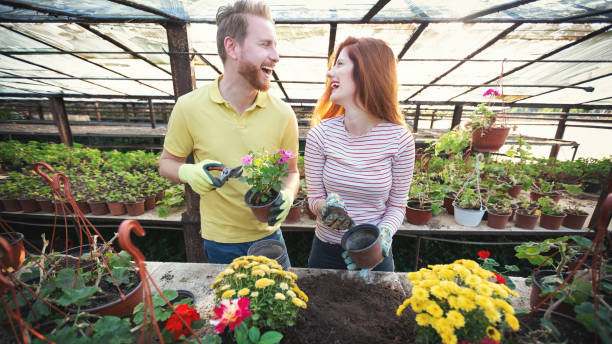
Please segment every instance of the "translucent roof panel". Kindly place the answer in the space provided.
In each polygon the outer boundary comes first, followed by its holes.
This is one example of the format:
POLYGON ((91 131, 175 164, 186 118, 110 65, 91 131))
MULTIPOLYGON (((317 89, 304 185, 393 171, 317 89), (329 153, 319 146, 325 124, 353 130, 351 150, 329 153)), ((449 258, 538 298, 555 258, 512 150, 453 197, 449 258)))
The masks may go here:
MULTIPOLYGON (((499 76, 501 72, 502 62, 466 62, 462 64, 456 69, 438 81, 439 84, 471 84, 469 85, 481 84, 487 82, 491 79, 499 76)), ((524 64, 524 62, 504 62, 504 70, 507 71, 524 64)))
POLYGON ((488 7, 499 5, 499 2, 494 0, 466 0, 458 1, 436 0, 413 0, 409 1, 403 0, 391 0, 371 21, 382 20, 400 19, 411 18, 419 18, 424 19, 428 18, 447 19, 464 17, 488 7))
POLYGON ((339 46, 348 36, 359 37, 374 37, 383 40, 388 43, 396 56, 400 53, 406 43, 415 31, 417 26, 413 24, 388 24, 384 25, 366 24, 339 24, 337 27, 335 48, 339 46))
POLYGON ((502 15, 506 15, 512 18, 522 18, 526 19, 537 18, 562 18, 581 15, 588 13, 604 10, 611 9, 612 5, 611 1, 601 0, 574 0, 570 1, 564 0, 540 0, 509 9, 504 11, 483 17, 488 19, 493 18, 498 18, 502 15))
POLYGON ((0 55, 0 71, 4 71, 15 76, 36 77, 36 76, 43 77, 65 77, 65 75, 51 71, 47 69, 33 65, 29 63, 21 61, 16 58, 0 55))
POLYGON ((101 86, 105 86, 114 91, 121 93, 133 95, 155 95, 159 96, 168 94, 156 90, 150 87, 144 85, 135 81, 127 80, 90 80, 93 82, 101 86))
MULTIPOLYGON (((528 97, 539 94, 545 92, 555 90, 555 88, 531 87, 508 87, 504 86, 503 88, 504 98, 507 102, 528 97)), ((487 102, 491 100, 487 97, 483 97, 483 94, 491 87, 479 87, 465 94, 451 99, 454 101, 481 102, 487 102)), ((498 87, 492 87, 500 92, 502 90, 498 87)))
MULTIPOLYGON (((105 18, 126 16, 142 18, 159 18, 156 15, 130 7, 108 1, 92 0, 45 0, 42 4, 40 0, 19 0, 19 2, 41 9, 41 11, 49 10, 54 11, 68 12, 75 17, 88 17, 105 18)), ((137 0, 137 3, 142 2, 137 0)))
MULTIPOLYGON (((612 77, 607 77, 577 85, 578 86, 589 86, 595 88, 593 92, 588 92, 578 89, 569 89, 569 88, 553 92, 527 99, 523 102, 536 103, 567 103, 569 99, 573 103, 583 103, 609 96, 610 85, 612 85, 612 77)), ((517 102, 521 104, 521 101, 517 102)))
POLYGON ((275 26, 278 44, 277 48, 280 55, 295 56, 316 56, 323 57, 327 56, 330 31, 330 26, 325 24, 313 24, 303 25, 299 24, 295 25, 277 24, 275 26))
POLYGON ((18 79, 0 79, 0 87, 8 89, 2 91, 11 92, 21 91, 28 92, 44 92, 55 93, 63 91, 60 87, 43 84, 35 81, 30 80, 18 79))
POLYGON ((168 55, 162 53, 169 51, 167 43, 167 33, 163 26, 157 24, 137 23, 127 23, 125 24, 100 24, 92 25, 93 28, 102 33, 117 41, 131 50, 137 52, 151 52, 156 54, 146 54, 146 58, 152 62, 160 64, 170 71, 168 55))
POLYGON ((220 75, 217 73, 211 68, 207 65, 204 64, 200 62, 199 64, 195 64, 194 67, 196 79, 202 79, 213 80, 215 79, 220 75))
POLYGON ((283 0, 270 0, 266 1, 270 6, 274 17, 276 21, 329 21, 358 20, 364 17, 372 7, 376 4, 377 0, 336 0, 332 2, 328 0, 295 0, 291 1, 283 0))
POLYGON ((283 83, 283 86, 291 99, 318 99, 322 95, 324 91, 325 85, 321 84, 305 84, 283 83))
POLYGON ((322 59, 294 58, 281 58, 275 69, 280 80, 318 82, 326 82, 327 62, 322 59))

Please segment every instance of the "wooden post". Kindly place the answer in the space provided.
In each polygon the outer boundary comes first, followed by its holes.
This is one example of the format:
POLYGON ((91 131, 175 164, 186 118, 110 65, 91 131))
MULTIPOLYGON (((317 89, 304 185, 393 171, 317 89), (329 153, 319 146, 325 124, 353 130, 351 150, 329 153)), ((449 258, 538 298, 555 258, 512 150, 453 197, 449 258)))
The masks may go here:
POLYGON ((126 122, 129 122, 129 115, 127 107, 127 104, 123 103, 125 104, 122 105, 124 114, 124 118, 126 122))
MULTIPOLYGON (((179 97, 195 89, 196 82, 195 78, 193 61, 190 57, 191 45, 188 32, 189 24, 179 23, 167 23, 166 26, 168 45, 172 75, 175 100, 179 97)), ((186 254, 188 262, 207 262, 203 250, 203 240, 201 234, 200 209, 199 204, 200 198, 198 194, 194 192, 188 184, 185 184, 185 192, 186 210, 182 215, 182 221, 186 254)), ((187 161, 189 163, 194 163, 193 154, 190 154, 187 161)))
MULTIPOLYGON (((566 107, 562 109, 563 113, 561 116, 561 120, 560 118, 555 136, 555 140, 559 140, 563 138, 565 129, 566 127, 566 123, 569 113, 569 107, 566 107)), ((560 147, 560 145, 558 144, 554 144, 551 148, 550 155, 549 153, 549 158, 557 158, 560 147)))
POLYGON ((59 96, 53 96, 49 98, 50 102, 50 105, 54 120, 58 128, 59 133, 61 141, 68 146, 73 146, 73 138, 70 127, 63 99, 63 97, 59 96))
POLYGON ((34 119, 33 115, 33 111, 32 106, 28 106, 28 118, 29 120, 33 120, 34 119))
POLYGON ((599 218, 601 207, 606 198, 612 191, 612 169, 611 169, 606 182, 601 185, 601 193, 596 206, 594 209, 591 219, 589 223, 588 228, 595 229, 597 225, 599 218))
POLYGON ((99 107, 99 103, 97 102, 95 102, 95 108, 97 121, 101 121, 101 113, 99 107))
POLYGON ((430 129, 434 129, 433 128, 435 117, 437 110, 432 110, 432 115, 430 125, 430 129))
POLYGON ((420 114, 420 104, 417 104, 416 108, 414 121, 413 124, 413 130, 415 133, 418 132, 418 125, 420 114))
POLYGON ((39 102, 38 105, 38 112, 39 118, 40 120, 44 120, 44 115, 43 111, 42 102, 39 102))
POLYGON ((163 119, 163 123, 168 123, 168 113, 166 109, 164 108, 162 113, 163 119))
POLYGON ((149 111, 150 115, 151 123, 152 128, 156 128, 156 123, 155 114, 151 98, 148 98, 149 111))
MULTIPOLYGON (((455 127, 460 124, 461 120, 462 114, 463 105, 455 105, 453 115, 451 126, 451 130, 455 127)), ((433 118, 432 116, 432 120, 433 122, 433 118)))

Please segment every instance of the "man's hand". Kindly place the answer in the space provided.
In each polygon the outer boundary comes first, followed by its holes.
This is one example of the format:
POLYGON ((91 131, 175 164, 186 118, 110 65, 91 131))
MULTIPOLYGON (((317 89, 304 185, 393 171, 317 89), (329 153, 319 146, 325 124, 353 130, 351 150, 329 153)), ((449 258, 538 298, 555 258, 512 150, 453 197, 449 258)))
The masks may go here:
POLYGON ((333 229, 340 230, 344 230, 353 227, 354 223, 348 214, 345 206, 344 202, 339 195, 335 193, 331 193, 326 199, 326 202, 322 209, 322 216, 323 224, 328 227, 333 229))
POLYGON ((270 214, 268 218, 268 225, 274 227, 281 223, 285 220, 292 205, 293 201, 293 196, 290 191, 286 190, 281 190, 279 197, 277 197, 270 209, 270 214))
POLYGON ((208 170, 209 167, 223 167, 223 164, 214 160, 204 160, 196 164, 184 164, 179 167, 178 175, 181 181, 190 185, 196 193, 203 195, 223 185, 219 180, 211 175, 208 170))

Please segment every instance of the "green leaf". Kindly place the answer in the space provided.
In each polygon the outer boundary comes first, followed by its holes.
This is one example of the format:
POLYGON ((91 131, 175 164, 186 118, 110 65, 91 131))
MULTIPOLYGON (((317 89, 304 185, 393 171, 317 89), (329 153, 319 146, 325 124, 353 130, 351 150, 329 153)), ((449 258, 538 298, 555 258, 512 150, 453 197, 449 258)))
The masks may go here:
POLYGON ((72 290, 74 284, 74 288, 78 289, 83 288, 85 284, 81 276, 76 275, 76 284, 75 281, 75 270, 68 268, 64 268, 58 273, 55 279, 55 284, 56 288, 63 290, 72 290))
POLYGON ((63 290, 63 294, 58 300, 58 304, 62 306, 68 306, 72 304, 81 305, 93 295, 101 289, 94 287, 84 287, 86 288, 79 289, 63 290))
POLYGON ((254 343, 257 343, 259 340, 260 336, 260 332, 258 328, 257 327, 253 327, 249 329, 248 334, 249 340, 254 343))
POLYGON ((134 334, 130 332, 130 323, 127 321, 115 316, 106 316, 94 323, 94 335, 92 339, 94 343, 125 344, 133 343, 134 338, 134 334))
MULTIPOLYGON (((79 332, 77 328, 68 326, 63 328, 52 334, 49 334, 45 336, 47 340, 57 343, 86 344, 90 342, 89 338, 85 337, 79 337, 79 332)), ((42 341, 37 338, 31 343, 49 343, 46 341, 42 341)))
POLYGON ((558 338, 560 335, 560 331, 559 333, 558 329, 553 325, 554 324, 547 319, 543 318, 540 319, 541 326, 553 332, 554 336, 558 338))
POLYGON ((592 245, 592 241, 589 239, 588 238, 574 235, 574 236, 569 237, 573 240, 579 245, 583 248, 587 249, 592 245))
POLYGON ((274 331, 267 331, 262 335, 260 339, 259 344, 274 344, 279 343, 283 336, 280 332, 274 331))
POLYGON ((510 271, 515 272, 519 271, 519 268, 515 265, 504 265, 504 269, 507 271, 510 271))

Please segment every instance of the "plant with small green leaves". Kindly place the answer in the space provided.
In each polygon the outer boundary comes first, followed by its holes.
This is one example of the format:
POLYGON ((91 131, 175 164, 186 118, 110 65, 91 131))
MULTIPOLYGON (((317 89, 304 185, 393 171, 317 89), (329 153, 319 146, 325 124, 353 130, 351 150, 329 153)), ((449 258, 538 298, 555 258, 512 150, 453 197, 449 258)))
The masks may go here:
POLYGON ((540 197, 537 202, 540 207, 541 211, 546 214, 551 215, 559 216, 564 214, 564 209, 563 207, 548 196, 543 196, 545 197, 540 197))

